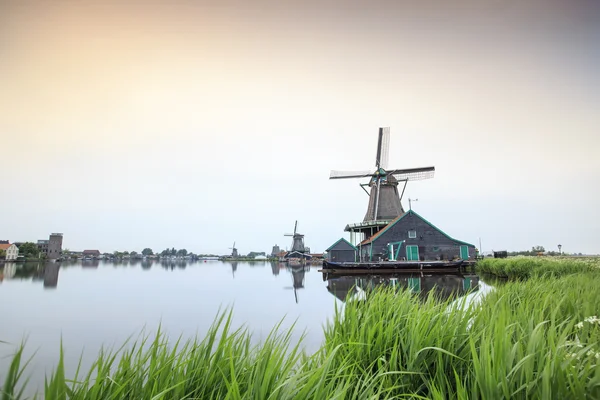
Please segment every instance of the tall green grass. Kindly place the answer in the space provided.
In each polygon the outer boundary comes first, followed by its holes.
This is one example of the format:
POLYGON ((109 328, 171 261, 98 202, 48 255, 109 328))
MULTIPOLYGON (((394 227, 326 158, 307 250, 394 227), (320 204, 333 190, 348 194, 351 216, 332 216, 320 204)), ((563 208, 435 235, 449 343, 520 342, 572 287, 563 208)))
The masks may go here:
POLYGON ((390 292, 380 292, 363 304, 347 307, 342 316, 338 314, 326 332, 326 352, 338 348, 336 360, 353 359, 356 363, 355 373, 359 375, 380 374, 388 387, 398 387, 391 393, 397 396, 432 398, 473 398, 478 399, 511 398, 600 398, 600 336, 600 324, 586 322, 584 328, 578 330, 575 325, 587 317, 597 315, 600 307, 600 274, 588 274, 567 277, 563 279, 535 279, 524 282, 510 282, 489 294, 477 308, 464 304, 436 303, 430 299, 424 304, 418 304, 407 292, 397 296, 390 292))
MULTIPOLYGON (((510 281, 490 293, 476 305, 469 305, 462 299, 438 302, 432 295, 423 302, 407 291, 396 292, 390 288, 374 292, 365 300, 349 301, 342 310, 338 310, 325 329, 325 340, 321 350, 311 355, 304 354, 297 343, 291 343, 291 331, 278 332, 277 327, 261 345, 252 346, 249 332, 243 329, 233 330, 231 326, 231 312, 220 314, 205 339, 169 342, 163 332, 115 352, 103 352, 89 371, 67 378, 61 358, 55 371, 47 378, 44 396, 48 399, 381 399, 391 398, 448 399, 573 399, 600 398, 600 320, 591 317, 600 314, 600 273, 590 272, 557 279, 544 277, 523 281, 510 281)), ((18 352, 0 398, 4 400, 19 398, 21 367, 18 352)))
POLYGON ((526 279, 534 277, 559 277, 567 275, 585 272, 592 272, 600 269, 600 258, 577 258, 555 257, 532 257, 521 256, 501 259, 494 259, 490 258, 479 261, 476 265, 476 270, 479 272, 494 275, 500 277, 512 279, 526 279))

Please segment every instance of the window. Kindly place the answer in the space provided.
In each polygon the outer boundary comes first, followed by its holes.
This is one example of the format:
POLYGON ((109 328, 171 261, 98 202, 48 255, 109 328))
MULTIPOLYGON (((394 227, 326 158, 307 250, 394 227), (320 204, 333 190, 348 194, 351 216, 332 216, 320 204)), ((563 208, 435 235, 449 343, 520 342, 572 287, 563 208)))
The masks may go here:
POLYGON ((440 250, 439 247, 435 246, 434 245, 433 250, 434 252, 438 252, 440 250))
POLYGON ((409 230, 408 233, 408 237, 411 238, 415 238, 417 237, 416 230, 409 230))

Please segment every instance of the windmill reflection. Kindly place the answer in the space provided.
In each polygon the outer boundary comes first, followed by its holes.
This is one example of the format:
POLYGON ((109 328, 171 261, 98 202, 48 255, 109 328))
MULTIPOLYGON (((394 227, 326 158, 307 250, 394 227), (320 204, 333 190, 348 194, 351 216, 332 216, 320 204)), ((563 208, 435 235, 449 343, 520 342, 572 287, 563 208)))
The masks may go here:
POLYGON ((271 264, 272 274, 275 276, 279 275, 280 269, 283 264, 276 262, 271 262, 271 264))
POLYGON ((301 265, 294 265, 292 266, 288 266, 287 269, 291 273, 293 286, 291 287, 285 287, 285 289, 293 289, 294 292, 295 302, 298 303, 298 289, 304 288, 304 284, 305 274, 310 268, 309 266, 301 265))
POLYGON ((398 290, 408 289, 423 299, 432 291, 435 297, 443 301, 448 299, 460 297, 479 289, 479 278, 477 275, 461 274, 450 274, 446 275, 442 274, 420 275, 405 274, 383 275, 353 276, 339 276, 331 277, 324 273, 324 280, 328 281, 327 290, 340 300, 345 301, 349 298, 355 298, 365 294, 371 292, 378 287, 392 287, 398 290))

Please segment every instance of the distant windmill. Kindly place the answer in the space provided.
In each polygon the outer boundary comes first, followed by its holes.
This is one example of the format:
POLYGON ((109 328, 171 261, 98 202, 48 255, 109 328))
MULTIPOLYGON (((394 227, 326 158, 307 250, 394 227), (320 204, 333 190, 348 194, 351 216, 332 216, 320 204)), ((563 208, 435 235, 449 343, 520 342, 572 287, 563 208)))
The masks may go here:
POLYGON ((402 206, 401 201, 408 181, 428 179, 433 177, 435 169, 433 166, 428 167, 404 169, 387 169, 389 154, 389 137, 390 128, 379 128, 378 144, 375 163, 376 171, 358 171, 354 172, 332 171, 329 179, 371 178, 368 184, 361 184, 361 186, 370 197, 367 211, 363 221, 366 222, 382 220, 392 220, 405 212, 402 206), (399 182, 404 182, 404 186, 400 194, 398 188, 399 182), (370 186, 370 193, 365 190, 364 186, 370 186))
POLYGON ((284 234, 284 236, 293 237, 292 247, 291 248, 290 252, 294 252, 295 251, 300 253, 304 253, 306 250, 305 251, 304 240, 304 235, 297 232, 297 227, 298 223, 297 220, 296 220, 293 234, 284 234))
POLYGON ((234 258, 237 258, 238 256, 238 251, 236 247, 235 246, 235 240, 233 244, 233 245, 230 249, 232 250, 232 254, 230 255, 234 258))

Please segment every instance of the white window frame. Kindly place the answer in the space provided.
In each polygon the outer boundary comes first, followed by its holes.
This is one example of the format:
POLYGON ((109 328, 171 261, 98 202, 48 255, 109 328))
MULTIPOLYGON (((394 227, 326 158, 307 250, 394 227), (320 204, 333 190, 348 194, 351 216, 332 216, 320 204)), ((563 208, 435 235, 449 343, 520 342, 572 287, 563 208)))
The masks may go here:
POLYGON ((417 238, 417 235, 416 230, 412 229, 414 230, 409 230, 408 233, 408 238, 412 239, 417 238))

